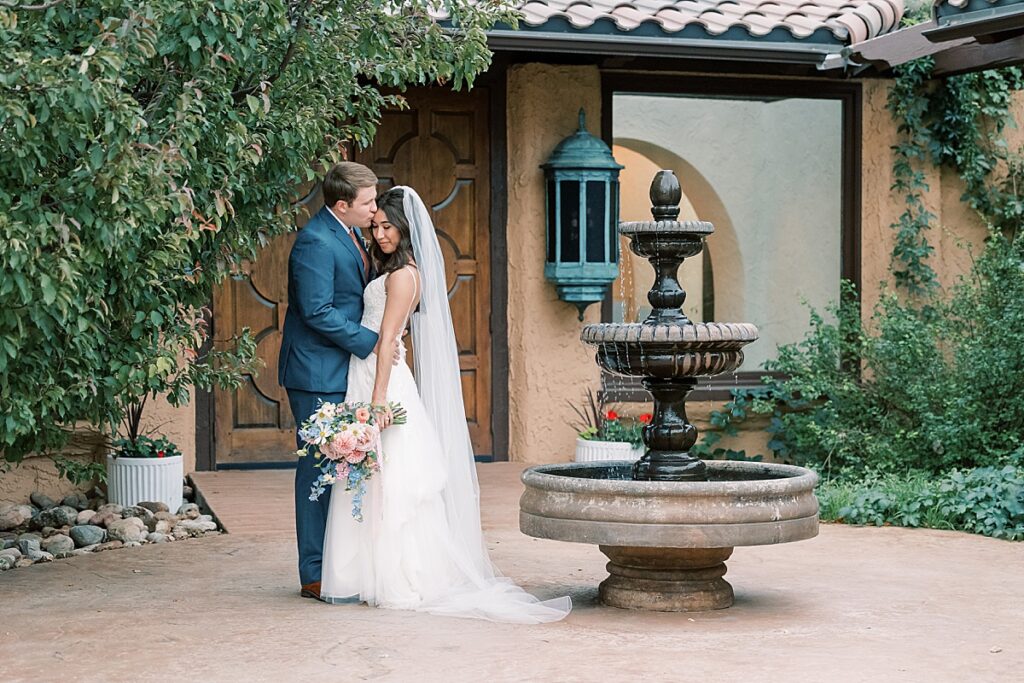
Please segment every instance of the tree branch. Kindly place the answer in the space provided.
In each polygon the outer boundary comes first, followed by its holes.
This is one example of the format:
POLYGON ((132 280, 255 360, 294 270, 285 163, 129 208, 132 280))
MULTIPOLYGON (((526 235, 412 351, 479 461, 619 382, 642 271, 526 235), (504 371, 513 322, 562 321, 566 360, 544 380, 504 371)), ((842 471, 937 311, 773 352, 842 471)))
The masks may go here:
POLYGON ((253 93, 265 83, 269 85, 278 79, 283 73, 293 58, 295 53, 297 43, 300 36, 304 30, 306 22, 306 13, 312 0, 308 0, 299 11, 295 26, 295 30, 280 64, 274 74, 256 84, 244 87, 231 93, 232 98, 237 102, 241 101, 244 97, 253 93))

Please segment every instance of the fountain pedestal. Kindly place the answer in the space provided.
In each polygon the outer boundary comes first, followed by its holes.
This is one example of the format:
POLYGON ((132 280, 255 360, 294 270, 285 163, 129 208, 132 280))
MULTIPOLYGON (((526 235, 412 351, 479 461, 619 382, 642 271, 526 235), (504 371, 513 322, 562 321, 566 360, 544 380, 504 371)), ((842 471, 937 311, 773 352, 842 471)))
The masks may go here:
POLYGON ((733 548, 663 548, 608 546, 602 545, 598 547, 610 560, 606 567, 610 575, 599 585, 599 596, 602 603, 613 607, 659 611, 703 611, 723 609, 732 605, 734 596, 732 587, 723 577, 727 571, 725 561, 732 554, 733 548))

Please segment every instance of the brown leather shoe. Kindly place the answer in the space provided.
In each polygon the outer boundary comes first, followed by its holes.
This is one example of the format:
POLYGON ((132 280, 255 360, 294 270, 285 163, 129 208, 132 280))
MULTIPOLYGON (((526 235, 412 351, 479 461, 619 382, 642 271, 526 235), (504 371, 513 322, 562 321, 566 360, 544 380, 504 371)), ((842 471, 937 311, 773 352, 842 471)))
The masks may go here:
POLYGON ((321 582, 318 581, 307 584, 301 586, 300 597, 311 598, 320 600, 321 586, 321 582))

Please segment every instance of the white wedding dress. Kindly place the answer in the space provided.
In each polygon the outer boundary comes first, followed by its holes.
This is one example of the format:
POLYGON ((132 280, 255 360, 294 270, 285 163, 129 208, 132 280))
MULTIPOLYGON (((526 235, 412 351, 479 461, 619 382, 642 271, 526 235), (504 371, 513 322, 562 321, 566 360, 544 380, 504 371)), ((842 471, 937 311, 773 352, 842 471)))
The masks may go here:
MULTIPOLYGON (((363 502, 362 523, 352 517, 352 493, 337 487, 332 491, 324 548, 321 597, 329 602, 365 602, 372 606, 515 623, 540 623, 561 620, 572 608, 569 597, 541 602, 495 571, 489 560, 480 529, 478 493, 473 462, 449 462, 453 455, 445 450, 408 365, 404 362, 405 346, 400 344, 403 361, 392 368, 387 394, 388 401, 400 403, 407 412, 407 422, 383 430, 381 470, 369 480, 363 502)), ((347 401, 370 402, 377 360, 373 353, 366 360, 352 356, 348 379, 347 401)), ((362 325, 379 332, 384 312, 386 274, 370 282, 365 290, 362 325)))

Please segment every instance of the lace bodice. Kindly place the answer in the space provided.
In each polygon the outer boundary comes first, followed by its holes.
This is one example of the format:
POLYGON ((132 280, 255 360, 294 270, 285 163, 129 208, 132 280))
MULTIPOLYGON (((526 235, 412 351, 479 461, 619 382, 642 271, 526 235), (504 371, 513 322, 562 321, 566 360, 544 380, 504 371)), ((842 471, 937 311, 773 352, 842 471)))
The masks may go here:
MULTIPOLYGON (((385 285, 389 274, 384 274, 371 281, 364 290, 364 311, 361 321, 361 325, 376 332, 380 332, 384 314, 387 297, 385 285)), ((401 359, 405 359, 407 351, 405 344, 402 340, 399 345, 401 359)))
POLYGON ((381 328, 386 302, 386 292, 385 285, 387 278, 387 273, 371 281, 365 288, 363 297, 364 301, 364 308, 361 325, 379 333, 381 328))

